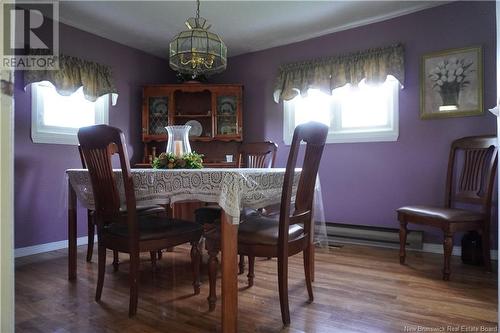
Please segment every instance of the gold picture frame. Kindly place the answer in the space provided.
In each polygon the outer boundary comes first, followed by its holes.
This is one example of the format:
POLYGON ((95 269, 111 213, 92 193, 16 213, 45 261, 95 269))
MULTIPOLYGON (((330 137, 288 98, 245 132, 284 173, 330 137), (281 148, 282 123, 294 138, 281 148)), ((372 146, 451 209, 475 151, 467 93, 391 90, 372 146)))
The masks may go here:
POLYGON ((484 113, 483 104, 483 59, 482 46, 475 46, 466 48, 450 49, 423 55, 421 59, 420 82, 420 119, 428 119, 482 115, 484 113))

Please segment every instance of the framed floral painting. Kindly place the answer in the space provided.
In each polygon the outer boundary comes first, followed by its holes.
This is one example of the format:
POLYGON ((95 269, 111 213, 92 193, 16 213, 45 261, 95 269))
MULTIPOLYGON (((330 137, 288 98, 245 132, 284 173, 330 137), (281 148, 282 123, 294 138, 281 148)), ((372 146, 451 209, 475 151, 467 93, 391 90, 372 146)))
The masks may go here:
POLYGON ((483 114, 482 91, 483 74, 482 59, 482 47, 470 47, 466 48, 448 50, 427 54, 422 57, 421 64, 421 76, 420 80, 421 88, 420 115, 421 119, 426 119, 450 117, 472 116, 483 114))

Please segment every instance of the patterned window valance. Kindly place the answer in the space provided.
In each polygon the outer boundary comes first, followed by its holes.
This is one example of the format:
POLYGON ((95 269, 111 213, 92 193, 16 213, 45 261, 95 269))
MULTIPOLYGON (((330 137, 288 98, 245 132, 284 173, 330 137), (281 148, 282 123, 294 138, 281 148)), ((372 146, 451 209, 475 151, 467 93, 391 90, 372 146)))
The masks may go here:
POLYGON ((293 63, 280 66, 279 72, 274 91, 274 98, 277 103, 283 100, 290 100, 299 94, 306 96, 307 90, 311 88, 320 90, 331 95, 332 90, 349 83, 356 86, 361 80, 366 79, 366 83, 383 83, 388 75, 393 75, 404 86, 404 47, 400 43, 392 46, 367 50, 350 54, 302 62, 293 63))
POLYGON ((66 55, 59 55, 59 70, 32 70, 24 72, 24 85, 25 87, 32 83, 44 81, 52 82, 58 93, 65 96, 70 95, 83 86, 83 93, 86 99, 93 102, 101 96, 108 94, 112 94, 112 104, 115 105, 118 95, 114 83, 110 67, 108 66, 66 55))

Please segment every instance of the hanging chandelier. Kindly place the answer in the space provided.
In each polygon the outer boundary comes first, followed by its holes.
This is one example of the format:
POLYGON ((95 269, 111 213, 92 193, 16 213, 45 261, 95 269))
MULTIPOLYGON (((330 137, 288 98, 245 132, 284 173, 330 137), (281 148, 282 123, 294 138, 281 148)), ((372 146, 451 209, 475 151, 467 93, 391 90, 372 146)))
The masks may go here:
POLYGON ((169 47, 170 51, 169 63, 172 69, 182 74, 187 74, 195 78, 199 76, 207 76, 224 71, 227 64, 227 49, 221 38, 216 34, 208 31, 212 25, 207 25, 207 20, 199 15, 200 0, 197 0, 197 4, 196 17, 190 17, 185 23, 188 29, 179 33, 170 43, 169 47))

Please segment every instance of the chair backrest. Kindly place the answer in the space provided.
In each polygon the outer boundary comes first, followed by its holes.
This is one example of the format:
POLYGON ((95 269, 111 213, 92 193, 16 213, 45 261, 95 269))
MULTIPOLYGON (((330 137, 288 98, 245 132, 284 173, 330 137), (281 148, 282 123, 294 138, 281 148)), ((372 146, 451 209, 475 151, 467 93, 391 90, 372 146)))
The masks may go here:
POLYGON ((84 156, 83 155, 82 149, 80 145, 79 144, 78 149, 80 158, 83 170, 87 168, 84 156))
POLYGON ((465 137, 456 140, 452 143, 449 158, 446 188, 445 207, 452 207, 456 202, 481 205, 481 210, 486 213, 490 213, 494 182, 496 171, 498 149, 496 136, 477 136, 473 137, 465 137))
POLYGON ((136 222, 135 215, 136 203, 134 190, 129 161, 126 147, 124 134, 120 129, 106 125, 97 125, 93 126, 80 128, 78 132, 78 137, 80 144, 79 150, 81 154, 82 164, 88 168, 91 180, 95 206, 96 215, 98 224, 106 224, 112 222, 120 221, 120 201, 119 190, 116 183, 115 176, 112 165, 112 155, 118 154, 123 178, 127 211, 127 218, 131 235, 132 229, 136 229, 136 222))
POLYGON ((241 144, 238 150, 238 156, 237 163, 238 167, 242 167, 243 163, 247 168, 270 168, 274 167, 276 156, 278 146, 272 142, 255 142, 253 143, 247 143, 241 144))
POLYGON ((304 231, 306 235, 311 235, 312 221, 313 214, 312 209, 315 184, 317 174, 328 132, 328 127, 323 124, 315 122, 310 122, 296 127, 294 132, 285 172, 284 181, 281 199, 280 214, 279 239, 278 243, 280 256, 287 257, 287 249, 289 225, 300 223, 304 225, 304 231), (302 166, 302 170, 298 184, 295 201, 295 206, 291 217, 290 215, 291 201, 295 170, 302 140, 305 142, 305 151, 302 166))

